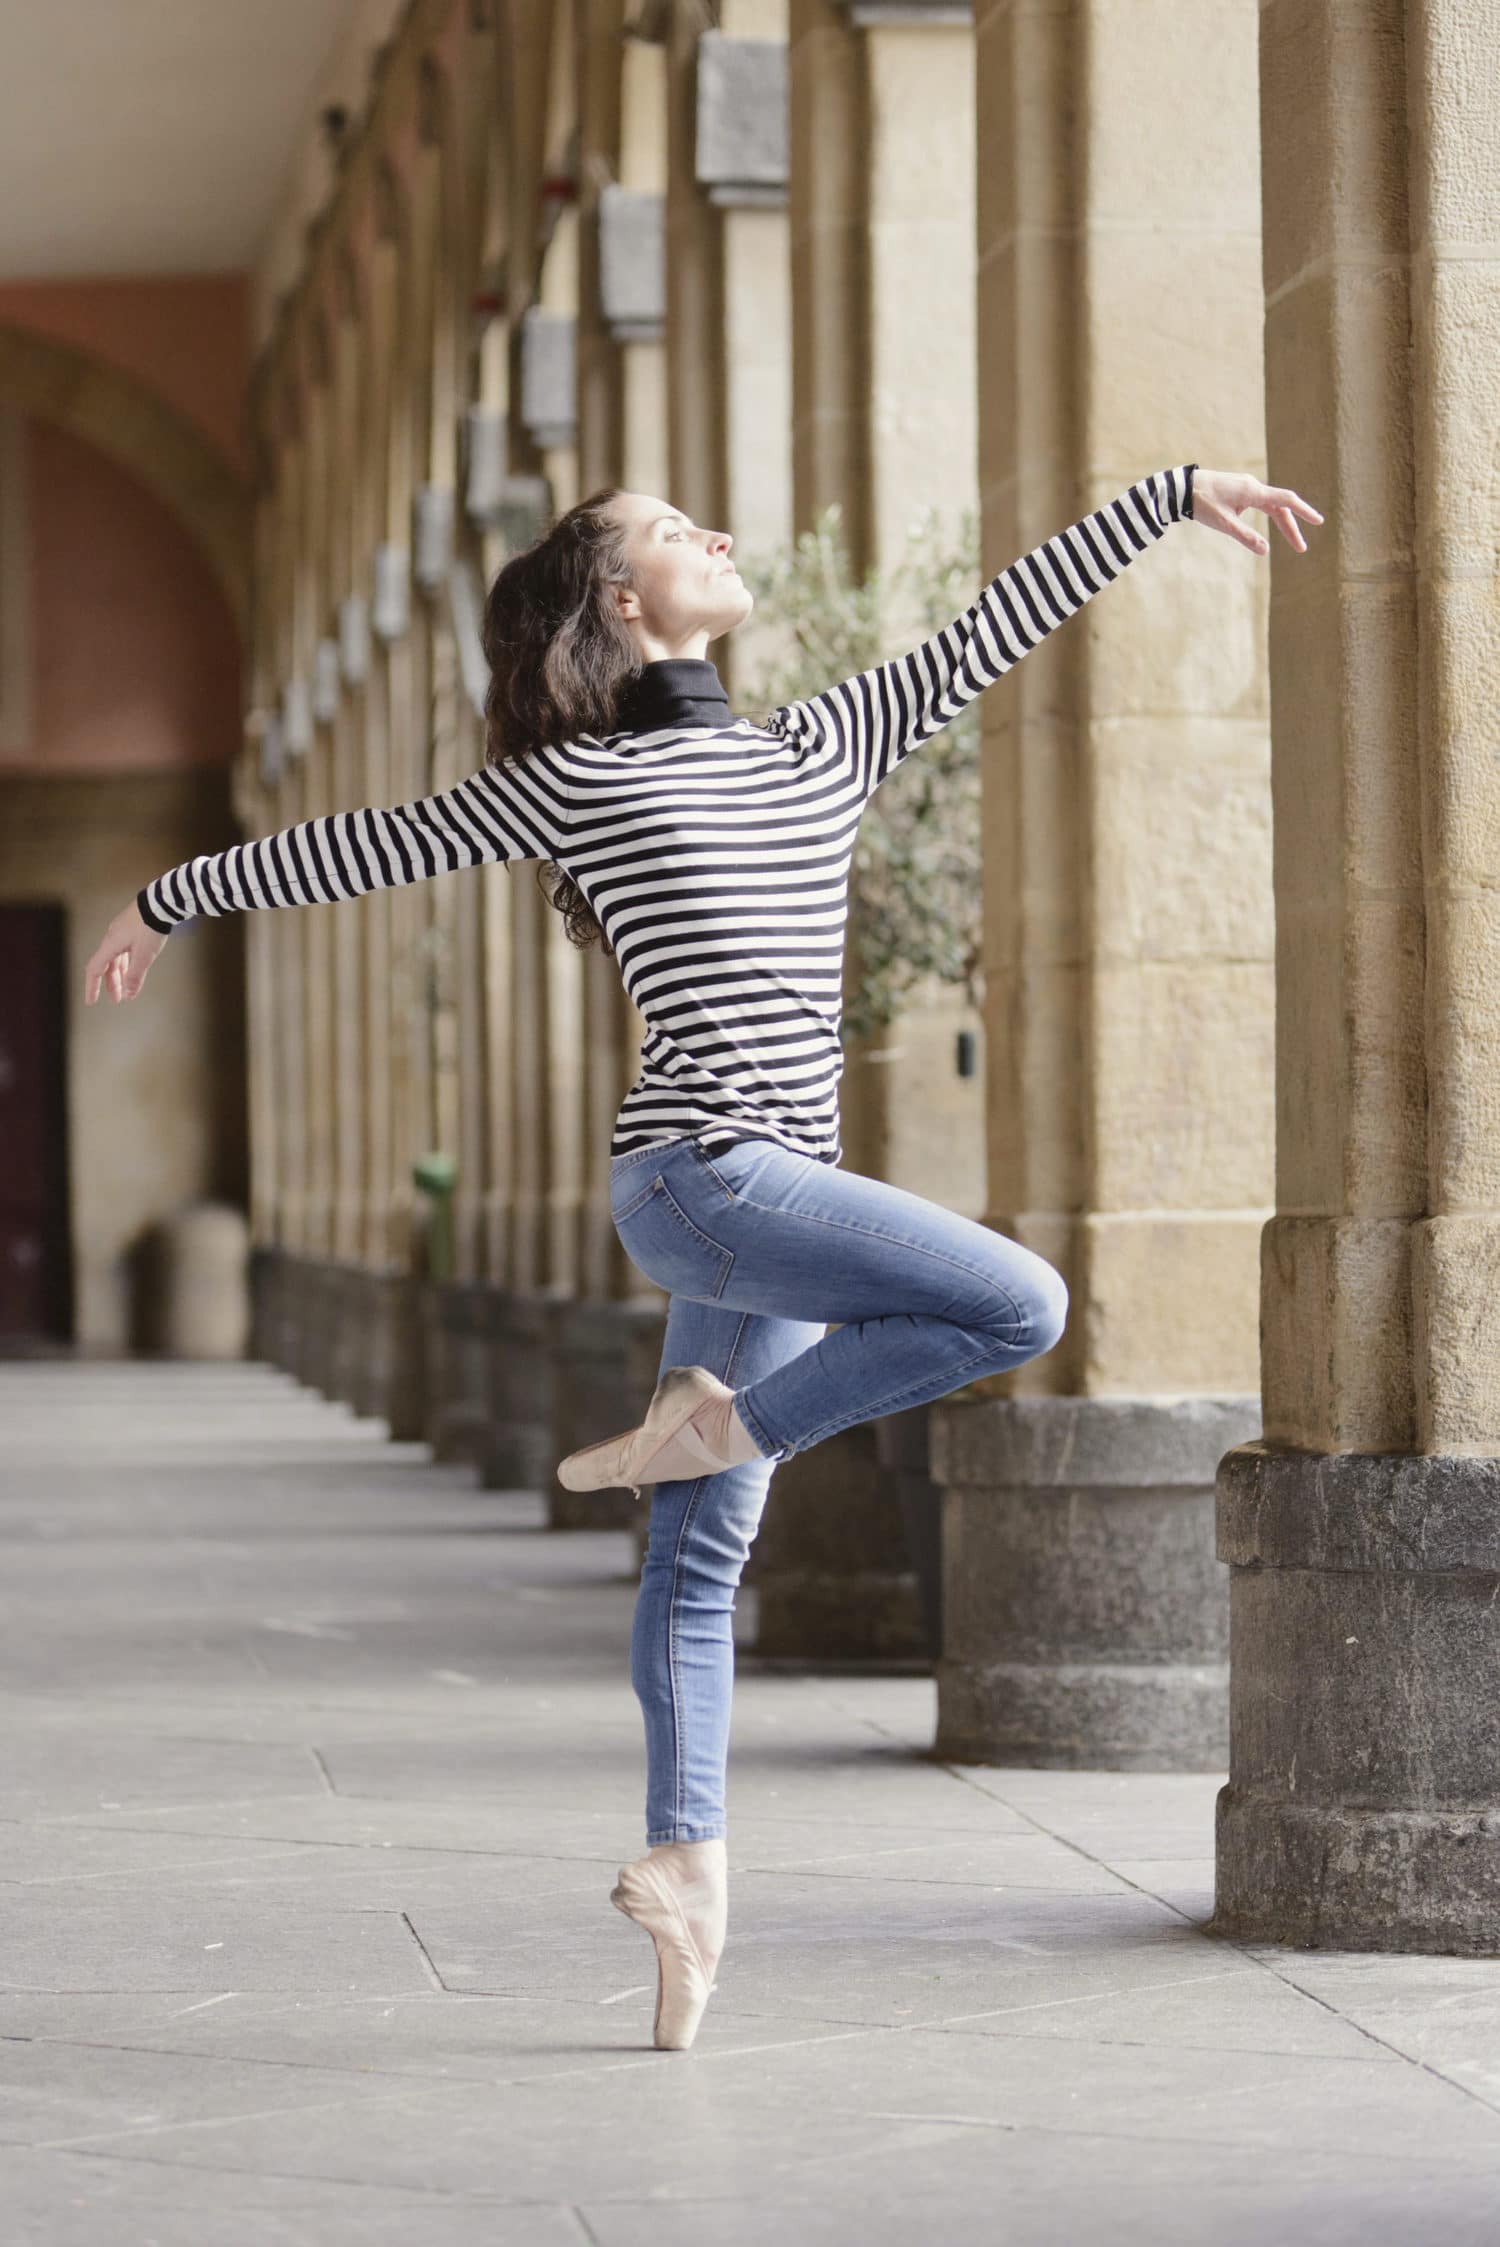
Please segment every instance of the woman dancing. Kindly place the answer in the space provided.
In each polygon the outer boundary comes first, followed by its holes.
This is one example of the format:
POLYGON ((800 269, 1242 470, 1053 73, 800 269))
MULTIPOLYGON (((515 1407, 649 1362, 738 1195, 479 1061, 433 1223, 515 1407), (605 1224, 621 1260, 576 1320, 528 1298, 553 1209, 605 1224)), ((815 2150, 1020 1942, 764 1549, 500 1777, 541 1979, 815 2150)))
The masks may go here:
POLYGON ((115 918, 86 967, 86 1000, 135 997, 170 931, 194 916, 342 899, 477 864, 537 859, 557 869, 552 896, 575 943, 604 942, 646 1024, 640 1073, 619 1109, 610 1158, 611 1216, 632 1262, 670 1297, 660 1378, 641 1425, 560 1462, 564 1487, 653 1489, 630 1661, 647 1744, 646 1855, 621 1869, 611 1900, 651 1934, 659 1959, 654 2044, 689 2047, 707 2004, 727 1928, 725 1779, 733 1669, 732 1608, 775 1463, 855 1424, 939 1398, 978 1375, 1017 1368, 1057 1343, 1067 1310, 1063 1280, 1039 1257, 988 1228, 891 1185, 839 1170, 840 1003, 849 870, 863 805, 902 761, 1181 521, 1191 519, 1265 555, 1269 541, 1240 517, 1256 509, 1305 552, 1297 520, 1323 520, 1296 492, 1190 464, 1155 472, 999 573, 965 612, 909 653, 771 713, 764 726, 734 716, 706 647, 751 613, 727 533, 703 529, 659 499, 611 488, 591 495, 500 570, 485 606, 487 763, 457 787, 399 806, 327 814, 164 872, 115 918))

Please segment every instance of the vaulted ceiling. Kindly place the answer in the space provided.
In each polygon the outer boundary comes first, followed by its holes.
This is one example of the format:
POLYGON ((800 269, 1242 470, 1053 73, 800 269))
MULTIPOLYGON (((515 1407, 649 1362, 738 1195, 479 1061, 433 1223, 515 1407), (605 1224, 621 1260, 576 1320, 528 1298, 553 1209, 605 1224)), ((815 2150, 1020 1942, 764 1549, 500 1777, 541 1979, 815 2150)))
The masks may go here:
POLYGON ((241 270, 254 264, 314 106, 326 66, 351 9, 351 0, 0 0, 0 280, 241 270))

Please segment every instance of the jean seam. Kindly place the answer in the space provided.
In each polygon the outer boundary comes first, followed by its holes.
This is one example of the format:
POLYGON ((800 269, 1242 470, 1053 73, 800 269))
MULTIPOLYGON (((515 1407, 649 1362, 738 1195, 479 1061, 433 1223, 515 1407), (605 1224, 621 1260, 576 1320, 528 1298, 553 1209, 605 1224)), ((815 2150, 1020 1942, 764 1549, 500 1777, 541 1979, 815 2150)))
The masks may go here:
MULTIPOLYGON (((699 1514, 706 1485, 713 1477, 707 1474, 697 1478, 686 1505, 675 1546, 668 1614, 668 1678, 673 1716, 673 1787, 674 1829, 684 1823, 685 1762, 679 1696, 678 1657, 678 1614, 683 1552, 689 1533, 699 1514)), ((726 1360, 725 1383, 732 1387, 730 1378, 751 1314, 742 1314, 726 1360)))
POLYGON ((656 1184, 669 1216, 675 1220, 694 1243, 721 1259, 721 1268, 711 1293, 705 1297, 693 1296, 687 1299, 695 1301, 718 1302, 734 1268, 735 1252, 723 1246, 697 1225, 675 1196, 664 1178, 659 1178, 656 1184))
MULTIPOLYGON (((849 1418, 829 1420, 804 1438, 801 1447, 805 1449, 848 1427, 882 1416, 900 1407, 904 1399, 914 1395, 926 1386, 926 1382, 916 1382, 872 1408, 867 1404, 849 1418)), ((950 1374, 963 1374, 973 1367, 990 1363, 991 1353, 986 1351, 945 1370, 950 1374)), ((736 1406, 748 1420, 754 1420, 758 1432, 765 1432, 758 1416, 739 1398, 736 1406)), ((952 1381, 952 1388, 961 1384, 952 1381)))

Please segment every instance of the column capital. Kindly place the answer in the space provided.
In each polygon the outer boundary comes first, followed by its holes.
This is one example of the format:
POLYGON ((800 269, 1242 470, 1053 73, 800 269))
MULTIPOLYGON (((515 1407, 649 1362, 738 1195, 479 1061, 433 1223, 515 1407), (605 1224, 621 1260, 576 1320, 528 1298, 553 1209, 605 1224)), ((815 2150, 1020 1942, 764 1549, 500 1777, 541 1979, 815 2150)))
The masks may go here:
POLYGON ((523 315, 521 347, 521 419, 534 443, 542 450, 573 443, 577 421, 576 321, 572 314, 533 306, 523 315))
POLYGON ((738 39, 707 30, 698 42, 695 173, 711 202, 721 206, 779 207, 786 202, 789 171, 788 142, 788 67, 786 42, 777 40, 738 39))
POLYGON ((613 183, 602 188, 598 203, 600 304, 611 334, 618 341, 659 341, 664 333, 666 305, 665 233, 665 197, 659 193, 631 190, 613 183))

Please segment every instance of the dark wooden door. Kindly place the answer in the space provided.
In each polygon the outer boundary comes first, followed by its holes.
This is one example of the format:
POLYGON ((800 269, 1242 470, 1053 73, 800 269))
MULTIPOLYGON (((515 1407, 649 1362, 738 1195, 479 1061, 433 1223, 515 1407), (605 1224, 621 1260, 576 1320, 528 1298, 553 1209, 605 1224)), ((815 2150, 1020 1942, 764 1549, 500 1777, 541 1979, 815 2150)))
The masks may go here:
POLYGON ((71 1328, 71 1267, 67 1187, 65 948, 65 916, 61 906, 0 905, 0 1339, 68 1339, 71 1328))

